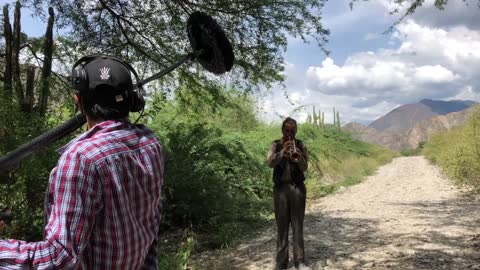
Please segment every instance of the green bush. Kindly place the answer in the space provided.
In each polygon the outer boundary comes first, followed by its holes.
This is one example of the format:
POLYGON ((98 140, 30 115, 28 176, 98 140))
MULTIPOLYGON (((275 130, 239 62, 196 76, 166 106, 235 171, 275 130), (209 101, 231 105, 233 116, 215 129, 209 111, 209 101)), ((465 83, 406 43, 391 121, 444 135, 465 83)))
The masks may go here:
MULTIPOLYGON (((22 239, 28 241, 37 241, 43 239, 44 229, 44 204, 45 192, 50 172, 55 165, 59 156, 55 150, 74 136, 70 135, 47 148, 32 155, 20 163, 15 167, 6 175, 0 176, 4 180, 10 179, 9 184, 4 185, 0 185, 0 210, 9 209, 15 214, 15 218, 9 229, 0 233, 2 237, 9 238, 22 239)), ((42 117, 34 112, 28 113, 20 111, 19 106, 10 100, 0 99, 0 155, 2 156, 15 149, 19 146, 30 141, 51 128, 61 123, 63 119, 55 117, 42 117)))
POLYGON ((163 192, 165 217, 164 222, 171 225, 182 226, 191 224, 198 225, 214 225, 235 218, 240 201, 246 198, 254 198, 267 193, 268 185, 263 177, 266 171, 262 163, 258 162, 245 148, 242 141, 237 138, 229 136, 223 136, 223 132, 218 128, 208 127, 206 123, 183 124, 174 125, 171 131, 167 133, 165 138, 166 162, 166 172, 163 192))
POLYGON ((428 142, 424 146, 422 153, 432 162, 440 166, 445 173, 459 184, 470 187, 480 192, 480 109, 477 108, 472 114, 466 123, 449 131, 437 134, 428 142))

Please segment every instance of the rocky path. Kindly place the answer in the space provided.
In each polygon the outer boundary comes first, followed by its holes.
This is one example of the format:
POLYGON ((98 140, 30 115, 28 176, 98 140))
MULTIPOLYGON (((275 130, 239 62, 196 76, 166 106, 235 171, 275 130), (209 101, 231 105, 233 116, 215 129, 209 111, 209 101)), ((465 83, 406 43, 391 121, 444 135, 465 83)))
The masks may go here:
MULTIPOLYGON (((441 173, 438 168, 432 165, 422 156, 396 158, 392 162, 380 168, 375 175, 369 177, 362 183, 348 188, 333 195, 322 198, 312 204, 308 210, 305 221, 305 243, 307 262, 314 269, 459 269, 480 269, 480 200, 466 195, 451 184, 441 173)), ((195 256, 193 262, 201 269, 273 269, 276 243, 275 225, 273 225, 253 239, 245 242, 233 249, 205 253, 195 256)))

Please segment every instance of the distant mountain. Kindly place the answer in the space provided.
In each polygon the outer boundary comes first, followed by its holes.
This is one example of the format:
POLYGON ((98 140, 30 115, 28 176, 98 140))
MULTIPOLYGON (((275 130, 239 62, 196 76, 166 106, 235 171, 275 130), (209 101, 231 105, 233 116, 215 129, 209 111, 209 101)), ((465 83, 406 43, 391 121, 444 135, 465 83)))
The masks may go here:
POLYGON ((437 115, 445 115, 452 112, 456 112, 464 110, 477 103, 473 101, 463 101, 459 100, 443 101, 427 99, 424 99, 417 103, 403 105, 396 108, 390 112, 374 121, 369 126, 381 131, 388 131, 397 132, 412 128, 419 122, 437 115))
POLYGON ((413 149, 417 147, 420 142, 429 140, 434 134, 440 132, 449 130, 454 127, 465 123, 468 119, 471 113, 476 109, 478 109, 478 106, 474 106, 458 112, 454 112, 444 115, 439 115, 422 121, 418 123, 412 128, 405 132, 408 148, 413 149))
POLYGON ((401 132, 395 132, 386 130, 384 131, 379 131, 373 128, 357 123, 349 123, 341 127, 343 128, 341 129, 351 132, 353 137, 358 140, 364 141, 370 143, 379 145, 395 150, 408 149, 409 147, 406 140, 404 139, 405 135, 401 132))
POLYGON ((409 104, 401 106, 381 117, 368 126, 356 123, 349 123, 343 126, 342 129, 352 132, 353 136, 357 139, 371 143, 381 145, 394 150, 415 149, 420 142, 429 140, 434 133, 448 130, 455 126, 465 123, 469 116, 475 109, 479 109, 480 105, 473 101, 461 101, 457 100, 451 101, 437 101, 425 99, 415 104, 409 104), (374 128, 374 125, 380 128, 374 128))
POLYGON ((375 129, 368 127, 359 123, 354 122, 350 122, 342 126, 342 129, 347 130, 354 133, 361 133, 366 131, 366 129, 368 129, 375 130, 375 129))

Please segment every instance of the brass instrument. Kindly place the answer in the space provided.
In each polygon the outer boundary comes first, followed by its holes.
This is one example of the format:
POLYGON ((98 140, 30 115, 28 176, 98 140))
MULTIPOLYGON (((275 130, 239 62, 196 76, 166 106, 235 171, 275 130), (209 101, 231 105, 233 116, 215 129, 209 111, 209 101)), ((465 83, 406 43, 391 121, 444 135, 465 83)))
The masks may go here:
POLYGON ((288 151, 288 155, 289 159, 293 162, 298 162, 301 158, 301 154, 297 149, 296 145, 295 144, 295 139, 291 140, 290 136, 289 138, 290 139, 286 142, 291 141, 293 142, 293 147, 290 147, 288 151))

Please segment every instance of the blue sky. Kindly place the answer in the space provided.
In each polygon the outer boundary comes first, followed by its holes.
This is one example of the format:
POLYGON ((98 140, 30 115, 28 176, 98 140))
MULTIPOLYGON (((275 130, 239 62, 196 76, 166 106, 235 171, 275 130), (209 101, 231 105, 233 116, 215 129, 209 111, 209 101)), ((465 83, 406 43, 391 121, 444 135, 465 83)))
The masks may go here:
MULTIPOLYGON (((21 16, 21 20, 22 32, 24 32, 30 36, 41 36, 45 34, 46 28, 46 23, 41 20, 40 18, 33 16, 32 11, 26 9, 22 9, 21 16)), ((13 12, 15 5, 16 1, 4 0, 0 0, 0 4, 2 7, 6 4, 10 4, 11 22, 13 24, 13 12)))
MULTIPOLYGON (((300 39, 290 38, 285 57, 285 89, 277 85, 270 90, 270 94, 259 99, 259 116, 267 122, 278 121, 280 116, 292 116, 303 122, 313 106, 325 112, 327 122, 333 121, 332 112, 334 106, 339 111, 343 123, 354 121, 367 124, 402 104, 413 103, 425 98, 444 100, 457 99, 467 99, 480 101, 480 22, 479 18, 480 10, 477 6, 477 0, 467 0, 468 7, 460 0, 449 1, 445 11, 440 11, 433 6, 434 0, 426 0, 424 6, 397 26, 391 33, 383 34, 399 17, 388 13, 396 7, 393 0, 382 0, 358 1, 352 10, 348 7, 349 0, 331 0, 326 3, 323 13, 323 23, 331 32, 326 48, 332 53, 328 58, 314 43, 304 44, 300 39), (284 91, 289 95, 289 100, 285 99, 284 91), (293 111, 302 105, 304 109, 293 111)), ((22 14, 22 23, 23 31, 30 35, 44 35, 45 23, 24 10, 22 14)), ((1 4, 15 2, 0 0, 1 4)))
MULTIPOLYGON (((381 35, 395 21, 395 16, 384 16, 381 9, 376 8, 378 15, 373 18, 365 18, 368 13, 364 11, 376 6, 359 2, 351 11, 349 7, 349 0, 338 0, 327 2, 323 11, 323 23, 331 32, 329 38, 329 42, 326 46, 335 62, 343 63, 348 56, 358 51, 378 49, 385 45, 388 40, 388 35, 381 35), (365 35, 369 33, 376 35, 375 39, 366 40, 365 35)), ((310 44, 304 44, 303 41, 293 39, 286 54, 287 61, 291 62, 303 67, 307 67, 315 63, 321 63, 325 58, 325 56, 314 43, 310 44)))

